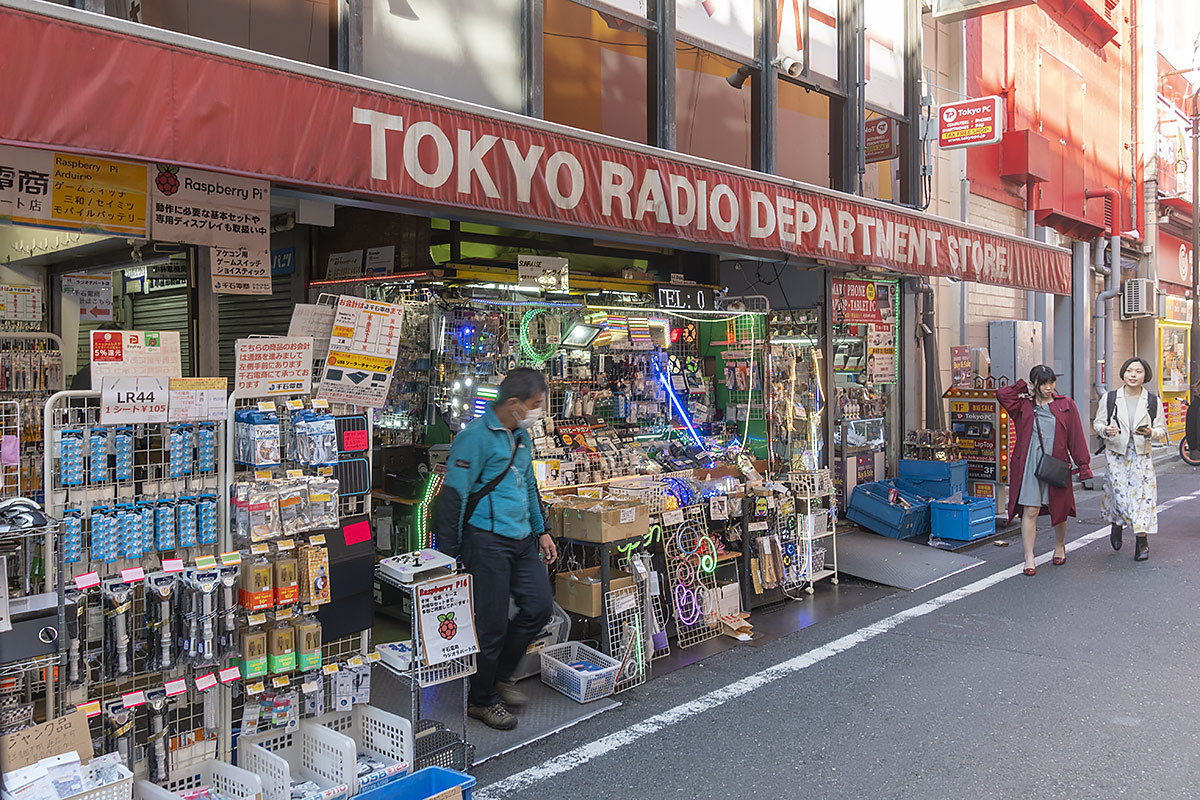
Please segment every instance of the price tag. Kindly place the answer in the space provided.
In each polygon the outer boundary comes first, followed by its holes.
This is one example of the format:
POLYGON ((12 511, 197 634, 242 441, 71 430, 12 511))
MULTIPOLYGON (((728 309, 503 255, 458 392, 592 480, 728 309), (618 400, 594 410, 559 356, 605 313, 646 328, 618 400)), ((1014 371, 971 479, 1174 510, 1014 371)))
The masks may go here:
POLYGON ((98 572, 91 572, 75 577, 75 583, 77 589, 84 590, 100 585, 100 578, 98 572))
POLYGON ((276 411, 276 404, 272 401, 261 401, 257 403, 257 410, 261 412, 272 412, 276 411))
POLYGON ((276 545, 278 551, 282 552, 289 551, 295 548, 295 542, 291 539, 285 539, 277 542, 276 545))
POLYGON ((371 652, 367 657, 368 663, 375 663, 379 662, 382 658, 382 654, 378 652, 371 652))
POLYGON ((185 568, 184 563, 182 559, 164 559, 162 562, 162 568, 164 572, 169 573, 182 572, 185 568))
POLYGON ((303 400, 298 399, 293 399, 286 401, 286 407, 290 410, 303 410, 304 406, 303 400))
POLYGON ((266 555, 269 551, 269 546, 265 543, 256 543, 251 546, 251 553, 254 555, 266 555))
POLYGON ((172 697, 187 692, 187 687, 185 679, 178 679, 167 682, 164 685, 165 692, 167 697, 172 697))
POLYGON ((208 673, 195 679, 196 688, 202 691, 206 691, 217 685, 218 680, 214 673, 208 673))
POLYGON ((100 701, 96 700, 79 704, 76 706, 76 710, 82 712, 89 718, 97 716, 101 713, 101 706, 100 701))
POLYGON ((215 556, 202 556, 197 558, 196 563, 196 568, 200 570, 214 569, 217 565, 217 561, 215 556))
POLYGON ((668 526, 673 525, 678 525, 682 523, 684 519, 683 512, 680 508, 675 510, 664 512, 663 517, 663 524, 668 526))
POLYGON ((751 532, 764 531, 768 530, 768 523, 765 521, 758 521, 749 523, 748 528, 751 532))
POLYGON ((325 399, 319 398, 313 400, 312 405, 313 409, 329 409, 329 402, 325 399))
POLYGON ((335 663, 325 664, 322 668, 322 673, 326 675, 331 675, 337 673, 339 670, 339 665, 335 663))
POLYGON ((355 668, 363 666, 364 662, 363 658, 360 656, 355 656, 348 659, 346 663, 350 667, 355 668))
POLYGON ((231 551, 229 552, 221 553, 219 557, 222 565, 227 566, 236 566, 242 563, 242 559, 240 553, 236 551, 231 551))
POLYGON ((254 474, 255 474, 256 479, 263 480, 268 480, 272 479, 273 475, 271 470, 256 470, 254 474))
POLYGON ((264 683, 260 681, 250 685, 246 689, 247 694, 252 697, 264 692, 265 687, 264 683))
POLYGON ((146 702, 145 692, 142 689, 121 695, 122 706, 127 709, 135 708, 145 704, 146 702))
POLYGON ((314 680, 315 681, 306 681, 301 684, 301 691, 305 694, 310 694, 316 691, 320 688, 319 682, 314 680))
POLYGON ((326 543, 326 536, 323 534, 316 534, 318 535, 310 536, 309 543, 314 546, 325 545, 326 543))
POLYGON ((221 670, 219 671, 218 676, 221 683, 228 683, 228 682, 240 679, 241 675, 239 667, 235 665, 221 670))
POLYGON ((728 497, 724 495, 715 495, 710 498, 709 504, 710 516, 713 520, 726 520, 729 516, 729 510, 728 497))
POLYGON ((294 615, 294 610, 290 607, 286 607, 280 609, 275 612, 275 617, 277 621, 285 621, 292 618, 294 615))
POLYGON ((288 686, 290 682, 288 676, 277 676, 272 679, 272 684, 273 688, 283 688, 288 686))
POLYGON ((290 469, 286 471, 286 477, 290 479, 302 478, 304 475, 303 470, 299 469, 290 469))
POLYGON ((323 466, 318 468, 318 475, 325 477, 331 477, 333 474, 333 467, 329 466, 323 466))
POLYGON ((249 615, 247 619, 247 624, 250 626, 256 626, 266 624, 266 618, 265 614, 259 613, 255 614, 249 615))
POLYGON ((303 609, 303 613, 307 615, 311 615, 316 614, 319 610, 318 606, 313 605, 305 605, 303 609))
POLYGON ((132 583, 141 581, 145 579, 145 572, 143 567, 139 566, 139 567, 124 569, 121 572, 121 578, 124 583, 132 583))

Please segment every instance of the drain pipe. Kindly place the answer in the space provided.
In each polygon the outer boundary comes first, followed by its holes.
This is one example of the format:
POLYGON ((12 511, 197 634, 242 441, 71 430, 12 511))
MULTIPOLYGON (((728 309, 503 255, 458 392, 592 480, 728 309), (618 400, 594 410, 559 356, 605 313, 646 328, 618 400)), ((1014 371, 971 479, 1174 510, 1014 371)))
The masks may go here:
MULTIPOLYGON (((1097 298, 1097 308, 1095 316, 1104 316, 1103 336, 1103 355, 1105 367, 1102 381, 1098 370, 1096 377, 1097 394, 1102 395, 1108 388, 1107 384, 1112 380, 1112 360, 1114 345, 1114 316, 1111 300, 1120 293, 1120 256, 1121 250, 1120 237, 1121 221, 1120 192, 1112 187, 1099 190, 1090 190, 1085 193, 1086 199, 1107 197, 1111 201, 1110 251, 1111 265, 1106 269, 1103 265, 1103 237, 1097 243, 1097 257, 1092 268, 1099 274, 1105 277, 1105 289, 1097 298)), ((1101 331, 1097 328, 1098 338, 1101 331)))
POLYGON ((1104 237, 1097 237, 1094 248, 1092 269, 1094 273, 1104 278, 1105 289, 1097 296, 1092 315, 1094 336, 1093 334, 1095 359, 1097 366, 1094 372, 1094 389, 1098 397, 1108 390, 1106 386, 1108 357, 1106 333, 1110 317, 1108 301, 1118 293, 1113 286, 1113 270, 1105 266, 1103 260, 1107 242, 1104 237), (1102 361, 1106 365, 1102 375, 1099 365, 1102 361))
POLYGON ((914 292, 922 297, 921 329, 925 372, 925 399, 924 422, 926 429, 941 430, 945 427, 942 402, 940 363, 936 335, 934 306, 935 300, 933 286, 927 281, 914 282, 914 292))

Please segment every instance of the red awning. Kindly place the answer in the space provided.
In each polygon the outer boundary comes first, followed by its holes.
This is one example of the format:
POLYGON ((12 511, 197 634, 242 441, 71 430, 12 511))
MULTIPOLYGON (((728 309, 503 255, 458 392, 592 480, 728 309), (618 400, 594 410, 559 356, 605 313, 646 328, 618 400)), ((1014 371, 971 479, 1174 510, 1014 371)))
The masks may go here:
POLYGON ((0 28, 6 32, 6 47, 0 50, 0 72, 12 78, 0 84, 0 141, 213 169, 354 196, 387 198, 405 206, 492 219, 521 220, 603 236, 781 258, 798 256, 1064 294, 1070 291, 1069 251, 882 203, 464 103, 388 86, 377 82, 56 6, 39 15, 12 7, 20 0, 0 0, 0 28))

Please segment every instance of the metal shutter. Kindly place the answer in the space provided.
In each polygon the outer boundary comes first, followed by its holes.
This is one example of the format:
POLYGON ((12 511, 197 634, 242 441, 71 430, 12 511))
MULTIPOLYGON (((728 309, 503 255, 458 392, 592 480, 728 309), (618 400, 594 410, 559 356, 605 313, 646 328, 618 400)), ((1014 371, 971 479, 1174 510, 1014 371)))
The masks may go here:
POLYGON ((221 295, 218 300, 219 322, 219 353, 220 375, 233 380, 235 371, 235 340, 255 335, 280 336, 286 335, 293 309, 292 292, 292 275, 274 277, 272 295, 221 295))
POLYGON ((133 295, 132 330, 151 331, 178 331, 180 335, 182 370, 182 376, 191 376, 190 359, 190 341, 188 325, 188 311, 187 290, 183 288, 150 293, 133 295))

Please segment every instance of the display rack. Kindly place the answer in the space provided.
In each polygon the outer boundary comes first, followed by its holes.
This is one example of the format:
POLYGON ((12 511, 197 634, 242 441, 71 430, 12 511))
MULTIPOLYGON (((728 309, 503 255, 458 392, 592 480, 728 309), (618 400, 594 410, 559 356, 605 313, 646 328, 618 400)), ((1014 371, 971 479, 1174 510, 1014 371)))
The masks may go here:
POLYGON ((4 465, 4 485, 0 489, 0 496, 25 496, 40 501, 43 487, 42 467, 43 432, 42 413, 47 399, 53 394, 65 389, 64 347, 61 338, 55 334, 31 331, 0 331, 0 396, 5 398, 5 406, 12 402, 17 408, 6 408, 0 421, 4 435, 17 435, 19 444, 19 460, 14 481, 10 475, 11 465, 4 465))
POLYGON ((720 635, 718 588, 715 576, 717 561, 717 547, 705 523, 704 506, 696 505, 665 512, 662 518, 664 547, 667 563, 667 579, 670 584, 677 643, 682 648, 694 646, 720 635))
POLYGON ((830 470, 823 469, 790 473, 789 478, 796 500, 800 535, 811 565, 806 591, 813 594, 815 583, 827 579, 836 586, 839 582, 836 528, 837 520, 836 498, 830 470), (817 557, 817 548, 825 549, 823 559, 817 557))

